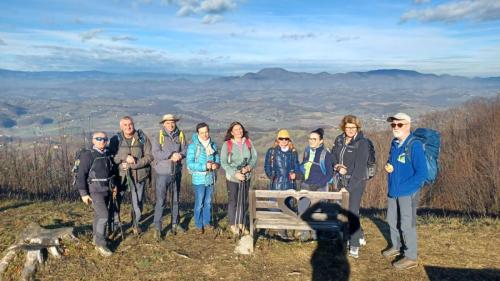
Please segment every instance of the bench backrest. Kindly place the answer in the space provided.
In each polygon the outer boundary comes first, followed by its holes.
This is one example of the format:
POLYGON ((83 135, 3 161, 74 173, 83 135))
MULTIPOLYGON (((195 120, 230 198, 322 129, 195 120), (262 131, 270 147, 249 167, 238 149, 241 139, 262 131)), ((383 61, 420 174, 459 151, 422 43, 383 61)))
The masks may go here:
POLYGON ((290 216, 290 219, 301 220, 299 216, 284 203, 289 198, 293 198, 297 203, 300 199, 305 197, 311 199, 311 206, 322 200, 326 200, 339 202, 343 209, 348 209, 349 194, 344 188, 342 191, 336 192, 297 191, 293 190, 278 191, 272 190, 249 190, 249 200, 251 216, 253 218, 258 218, 259 214, 269 216, 275 213, 286 214, 290 216))

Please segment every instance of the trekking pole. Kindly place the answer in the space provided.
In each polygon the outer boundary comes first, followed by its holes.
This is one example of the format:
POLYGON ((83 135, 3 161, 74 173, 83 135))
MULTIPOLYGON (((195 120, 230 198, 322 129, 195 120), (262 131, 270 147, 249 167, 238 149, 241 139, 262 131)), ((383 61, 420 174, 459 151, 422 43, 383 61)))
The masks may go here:
POLYGON ((241 231, 242 232, 241 236, 244 236, 245 234, 246 226, 247 222, 248 208, 246 205, 247 199, 247 189, 249 188, 248 184, 247 175, 249 174, 245 174, 245 180, 243 185, 242 196, 242 211, 243 217, 242 219, 243 227, 241 231))
POLYGON ((238 186, 237 193, 238 191, 237 196, 236 208, 235 217, 234 226, 237 230, 237 234, 233 234, 235 235, 235 241, 238 237, 239 231, 239 223, 238 225, 239 220, 239 216, 240 208, 239 210, 240 202, 240 195, 239 191, 241 190, 241 185, 242 185, 241 181, 239 181, 238 186))
POLYGON ((215 211, 215 207, 216 195, 215 197, 216 189, 216 171, 211 169, 210 170, 209 172, 212 177, 211 185, 212 185, 211 203, 211 218, 215 234, 215 237, 217 237, 218 233, 218 227, 217 216, 215 211))
MULTIPOLYGON (((124 234, 121 220, 119 206, 118 208, 117 195, 117 191, 118 193, 117 189, 116 192, 112 192, 112 204, 114 211, 116 211, 117 216, 118 220, 118 228, 119 226, 122 241, 124 241, 124 234)), ((113 216, 113 221, 114 219, 114 214, 113 216)))

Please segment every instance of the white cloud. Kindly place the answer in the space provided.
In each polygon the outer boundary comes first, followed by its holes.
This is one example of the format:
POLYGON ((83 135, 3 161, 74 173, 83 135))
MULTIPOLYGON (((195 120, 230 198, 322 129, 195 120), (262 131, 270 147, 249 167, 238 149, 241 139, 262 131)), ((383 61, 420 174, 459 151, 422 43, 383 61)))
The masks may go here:
POLYGON ((85 42, 89 40, 95 39, 98 35, 104 31, 103 29, 95 28, 97 29, 92 29, 88 31, 84 32, 80 34, 81 40, 83 42, 85 42))
POLYGON ((202 20, 202 23, 207 24, 213 24, 222 21, 223 17, 219 15, 205 15, 202 20))
POLYGON ((340 36, 336 37, 335 41, 338 43, 347 41, 358 40, 359 38, 359 36, 340 36))
POLYGON ((311 32, 307 33, 302 33, 284 34, 281 37, 281 38, 286 39, 298 40, 314 38, 318 36, 317 35, 311 32))
POLYGON ((193 6, 187 5, 186 6, 182 6, 177 12, 176 15, 182 17, 189 16, 196 13, 195 8, 193 6))
POLYGON ((0 46, 6 46, 7 45, 5 41, 1 39, 0 40, 0 46))
POLYGON ((176 14, 177 16, 181 17, 185 17, 195 15, 199 15, 203 16, 201 21, 205 24, 212 24, 223 20, 222 14, 237 7, 237 3, 236 0, 162 0, 160 4, 169 5, 174 5, 180 7, 176 14))
POLYGON ((410 10, 401 16, 401 21, 403 22, 411 20, 418 20, 424 22, 434 22, 438 21, 451 22, 463 20, 490 21, 500 20, 500 1, 496 0, 461 0, 461 1, 442 4, 431 8, 410 10))
POLYGON ((226 11, 234 9, 237 6, 234 0, 205 0, 201 2, 200 7, 201 11, 208 13, 214 14, 218 14, 226 12, 226 11))
POLYGON ((414 0, 415 5, 416 4, 421 4, 428 3, 431 1, 429 0, 414 0))
POLYGON ((111 39, 113 41, 135 41, 138 39, 130 36, 112 36, 111 39))

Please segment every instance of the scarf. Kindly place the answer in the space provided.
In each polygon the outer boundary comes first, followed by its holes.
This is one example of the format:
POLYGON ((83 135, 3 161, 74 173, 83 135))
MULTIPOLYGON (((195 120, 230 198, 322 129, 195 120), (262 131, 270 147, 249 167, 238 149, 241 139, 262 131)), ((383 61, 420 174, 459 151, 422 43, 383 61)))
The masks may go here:
POLYGON ((198 139, 201 144, 204 148, 206 152, 207 156, 209 156, 213 154, 215 152, 210 144, 211 144, 211 140, 209 137, 206 141, 202 141, 198 135, 198 139))

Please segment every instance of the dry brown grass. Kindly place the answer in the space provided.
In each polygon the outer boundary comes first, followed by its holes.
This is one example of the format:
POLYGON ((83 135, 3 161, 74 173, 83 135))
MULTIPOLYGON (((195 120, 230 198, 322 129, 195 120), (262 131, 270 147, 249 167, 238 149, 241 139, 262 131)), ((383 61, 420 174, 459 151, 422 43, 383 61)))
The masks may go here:
MULTIPOLYGON (((0 205, 0 253, 15 241, 15 235, 28 224, 33 221, 47 227, 74 226, 80 243, 68 245, 67 254, 62 261, 52 259, 36 273, 37 280, 311 280, 314 268, 311 264, 311 257, 318 253, 318 243, 283 242, 272 239, 259 238, 254 256, 239 256, 232 253, 236 243, 225 235, 216 238, 212 235, 198 236, 191 231, 166 240, 156 245, 149 230, 139 239, 128 233, 124 242, 113 247, 116 254, 107 260, 97 255, 91 243, 91 224, 92 210, 81 203, 56 203, 52 201, 41 203, 25 201, 1 200, 0 205), (179 254, 189 256, 184 259, 179 254)), ((386 246, 387 227, 376 213, 361 219, 369 243, 361 249, 359 260, 348 258, 334 246, 322 245, 323 263, 331 267, 336 280, 379 280, 483 280, 500 275, 500 254, 494 250, 500 241, 500 223, 497 219, 485 218, 470 220, 459 218, 441 218, 430 216, 420 217, 418 229, 419 239, 419 264, 417 268, 402 272, 392 269, 389 260, 382 257, 379 251, 386 246), (430 271, 432 267, 443 268, 438 271, 441 277, 436 279, 436 270, 430 271)), ((4 280, 18 280, 24 257, 18 257, 8 269, 4 280)), ((127 204, 123 213, 127 215, 130 208, 127 204)), ((153 209, 149 205, 145 208, 147 213, 153 209)), ((124 220, 129 221, 130 217, 124 214, 124 220)))
MULTIPOLYGON (((483 215, 500 213, 500 130, 500 95, 493 99, 476 99, 460 107, 444 111, 426 114, 414 127, 426 127, 436 129, 440 132, 442 138, 440 160, 440 171, 436 182, 431 186, 424 187, 421 197, 421 204, 425 207, 450 211, 460 211, 468 215, 478 214, 483 215)), ((378 162, 378 172, 376 177, 369 182, 363 201, 363 207, 386 208, 386 175, 383 170, 383 166, 387 158, 391 137, 389 130, 385 132, 378 132, 369 134, 376 146, 378 162)))
MULTIPOLYGON (((436 129, 442 133, 442 147, 440 159, 440 172, 434 186, 423 188, 421 205, 428 208, 461 212, 467 215, 483 215, 500 213, 500 127, 500 95, 492 99, 476 99, 459 107, 440 112, 431 113, 424 116, 414 127, 427 127, 436 129)), ((59 138, 45 139, 29 142, 3 143, 0 148, 0 161, 3 165, 0 169, 0 197, 7 198, 48 200, 78 200, 78 194, 72 186, 71 168, 75 153, 83 144, 82 138, 68 136, 61 134, 59 138)), ((370 180, 363 198, 362 206, 366 208, 386 208, 386 178, 383 166, 387 159, 391 135, 388 130, 381 132, 366 132, 373 141, 377 152, 378 172, 374 179, 370 180)), ((265 133, 253 132, 252 137, 260 156, 253 183, 254 187, 265 188, 268 184, 263 169, 265 151, 275 136, 275 132, 265 133)), ((185 171, 182 182, 181 201, 188 204, 194 200, 189 176, 185 171)), ((217 186, 216 202, 221 203, 226 202, 225 179, 223 173, 219 173, 219 180, 217 186)), ((306 139, 307 131, 292 131, 298 150, 302 153, 306 139)), ((154 198, 154 188, 149 188, 148 193, 150 201, 154 198)), ((339 132, 328 130, 327 136, 333 137, 339 132)), ((213 137, 221 144, 222 133, 213 137)), ((325 139, 326 146, 331 148, 331 140, 325 139)))

